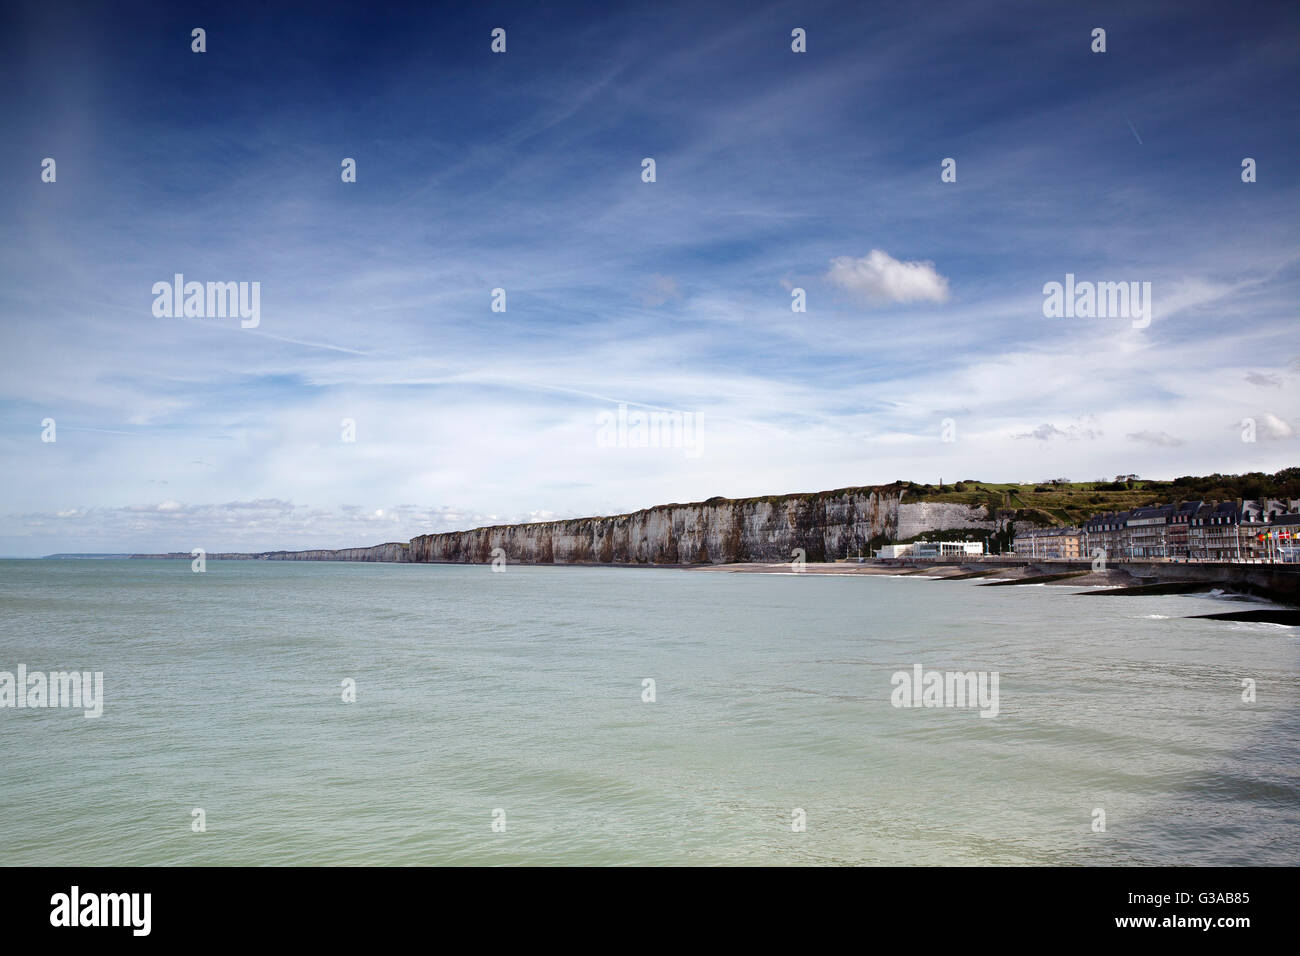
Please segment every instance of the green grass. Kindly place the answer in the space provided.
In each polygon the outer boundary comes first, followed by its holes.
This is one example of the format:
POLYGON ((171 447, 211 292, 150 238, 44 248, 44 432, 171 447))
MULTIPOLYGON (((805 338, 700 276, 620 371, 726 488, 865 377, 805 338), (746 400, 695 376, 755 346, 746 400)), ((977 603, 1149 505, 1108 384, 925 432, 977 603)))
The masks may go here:
POLYGON ((1290 468, 1276 474, 1218 475, 1179 478, 1172 481, 1134 481, 1118 488, 1111 482, 1075 482, 1059 485, 1025 485, 971 480, 960 482, 964 490, 956 490, 956 483, 939 486, 902 482, 903 502, 943 502, 985 507, 991 513, 1000 513, 1019 523, 1048 526, 1078 524, 1095 514, 1185 500, 1228 500, 1270 497, 1285 499, 1300 498, 1300 468, 1290 468))
POLYGON ((1042 491, 1035 491, 1033 487, 1015 484, 979 482, 965 485, 965 491, 957 492, 949 485, 942 491, 914 485, 906 489, 902 499, 904 503, 931 502, 964 504, 972 507, 983 506, 992 514, 1006 514, 1016 521, 1045 526, 1076 524, 1099 512, 1124 510, 1162 503, 1171 499, 1166 491, 1141 486, 1125 491, 1097 491, 1091 482, 1049 487, 1042 491))

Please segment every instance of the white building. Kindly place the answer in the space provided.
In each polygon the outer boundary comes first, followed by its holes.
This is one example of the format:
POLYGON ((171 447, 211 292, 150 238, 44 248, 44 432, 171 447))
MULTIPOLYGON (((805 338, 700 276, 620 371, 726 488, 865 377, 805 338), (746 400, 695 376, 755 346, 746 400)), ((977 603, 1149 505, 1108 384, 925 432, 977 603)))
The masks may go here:
POLYGON ((944 541, 946 542, 919 542, 907 544, 886 545, 876 552, 876 558, 898 558, 907 557, 930 558, 978 555, 984 555, 984 542, 944 541))
POLYGON ((915 548, 915 544, 899 544, 895 545, 886 545, 879 549, 876 554, 876 558, 897 558, 909 556, 912 554, 915 548))
POLYGON ((919 542, 916 547, 915 556, 919 558, 931 558, 961 556, 978 556, 984 554, 984 542, 944 541, 938 542, 919 542))

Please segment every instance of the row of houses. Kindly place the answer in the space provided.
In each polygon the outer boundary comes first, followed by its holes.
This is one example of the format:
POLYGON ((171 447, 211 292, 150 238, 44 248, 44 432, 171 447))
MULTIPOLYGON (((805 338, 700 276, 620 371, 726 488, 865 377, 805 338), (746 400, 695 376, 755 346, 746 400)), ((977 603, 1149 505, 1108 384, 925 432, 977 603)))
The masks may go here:
POLYGON ((1093 557, 1102 554, 1113 560, 1231 561, 1300 562, 1300 499, 1239 500, 1222 502, 1186 501, 1095 515, 1079 527, 1017 530, 1013 545, 1016 555, 1043 558, 1070 558, 1093 557))

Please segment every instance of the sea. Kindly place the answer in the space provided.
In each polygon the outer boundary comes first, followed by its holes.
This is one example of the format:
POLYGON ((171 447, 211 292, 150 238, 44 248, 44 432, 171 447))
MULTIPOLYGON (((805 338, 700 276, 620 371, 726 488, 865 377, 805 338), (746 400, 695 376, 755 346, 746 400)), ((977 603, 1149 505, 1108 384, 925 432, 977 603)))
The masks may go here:
POLYGON ((1237 607, 1224 596, 1096 596, 1069 586, 980 587, 977 580, 623 568, 209 561, 199 574, 184 560, 5 560, 0 562, 0 820, 0 865, 1295 865, 1300 862, 1300 628, 1192 618, 1237 607), (17 706, 17 668, 102 674, 102 714, 88 717, 84 707, 17 706), (939 687, 931 702, 909 692, 929 673, 980 676, 998 706, 939 687))

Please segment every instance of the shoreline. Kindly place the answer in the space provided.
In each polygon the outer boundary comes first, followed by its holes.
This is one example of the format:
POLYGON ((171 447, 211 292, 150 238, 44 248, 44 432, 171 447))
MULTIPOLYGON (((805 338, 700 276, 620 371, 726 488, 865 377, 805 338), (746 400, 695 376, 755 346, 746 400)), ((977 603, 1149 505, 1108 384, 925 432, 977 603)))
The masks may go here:
MULTIPOLYGON (((807 562, 797 571, 790 562, 736 562, 712 564, 605 562, 508 562, 519 567, 550 568, 638 568, 710 573, 843 577, 913 577, 934 581, 971 581, 975 587, 1054 586, 1073 589, 1072 595, 1084 597, 1211 595, 1216 591, 1229 598, 1267 602, 1270 606, 1203 614, 1186 614, 1179 617, 1300 627, 1300 565, 1268 565, 1123 563, 1094 571, 1090 562, 985 558, 976 560, 868 559, 861 561, 807 562)), ((28 560, 191 560, 191 555, 174 553, 151 555, 60 555, 28 560)), ((352 564, 385 563, 483 567, 484 562, 452 561, 387 562, 323 556, 299 561, 352 564)), ((274 560, 273 553, 206 555, 208 562, 274 560)))
MULTIPOLYGON (((711 573, 855 576, 915 576, 930 580, 974 580, 977 586, 1021 586, 1038 584, 1089 589, 1093 596, 1129 596, 1210 592, 1215 590, 1273 601, 1281 605, 1300 608, 1300 564, 1260 564, 1196 562, 1117 562, 1104 569, 1093 569, 1090 560, 1039 560, 987 557, 980 559, 873 559, 806 562, 798 572, 790 562, 673 563, 669 562, 524 561, 507 559, 507 565, 534 567, 645 568, 711 573)), ((292 559, 325 563, 384 563, 480 566, 489 562, 427 560, 423 561, 379 562, 359 557, 328 557, 321 551, 321 557, 292 559)), ((114 555, 102 558, 50 556, 31 560, 193 560, 187 553, 114 555)), ((207 561, 277 561, 284 552, 259 553, 221 553, 205 555, 207 561)))

